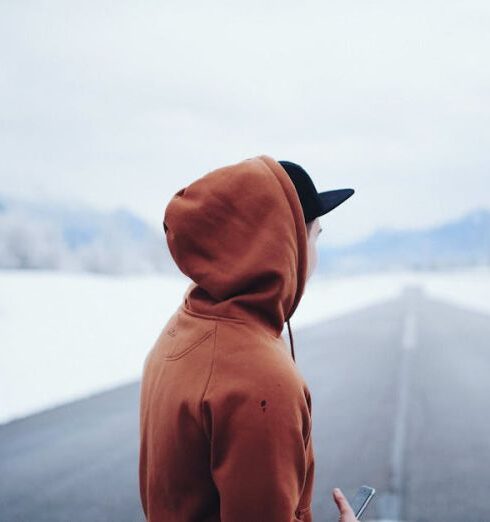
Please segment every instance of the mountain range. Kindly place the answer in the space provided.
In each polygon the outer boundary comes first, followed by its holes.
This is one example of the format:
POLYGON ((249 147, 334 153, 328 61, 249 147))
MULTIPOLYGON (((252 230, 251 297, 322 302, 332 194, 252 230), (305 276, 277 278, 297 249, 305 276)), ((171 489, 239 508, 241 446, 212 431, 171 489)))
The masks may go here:
MULTIPOLYGON (((134 213, 122 207, 109 212, 100 211, 81 203, 71 203, 52 201, 29 201, 0 195, 0 269, 44 269, 93 272, 115 274, 164 272, 170 274, 179 273, 166 244, 163 229, 159 232, 134 213)), ((441 225, 417 230, 412 229, 398 230, 386 228, 378 230, 363 240, 341 247, 319 245, 317 270, 321 273, 358 273, 385 270, 435 270, 478 265, 490 265, 490 209, 477 208, 463 216, 441 225)))
POLYGON ((319 272, 357 273, 374 271, 407 269, 412 270, 434 270, 481 265, 490 266, 490 209, 477 208, 463 216, 440 225, 417 230, 409 229, 404 230, 380 229, 362 241, 342 247, 321 246, 319 253, 319 272))

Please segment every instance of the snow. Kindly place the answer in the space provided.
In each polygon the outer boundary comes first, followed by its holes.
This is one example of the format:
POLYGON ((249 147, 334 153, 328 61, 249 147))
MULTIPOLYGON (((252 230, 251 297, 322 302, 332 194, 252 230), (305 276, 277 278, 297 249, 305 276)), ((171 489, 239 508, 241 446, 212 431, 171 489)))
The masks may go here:
POLYGON ((402 271, 330 278, 313 275, 308 284, 299 306, 290 321, 292 327, 303 327, 321 320, 331 319, 348 312, 365 307, 373 303, 396 298, 405 286, 419 285, 429 298, 438 299, 476 311, 490 314, 490 267, 483 266, 461 270, 435 271, 402 271))
MULTIPOLYGON (((130 382, 140 379, 145 357, 170 316, 179 305, 190 280, 185 277, 173 277, 158 275, 111 276, 50 271, 0 270, 0 424, 5 422, 130 382)), ((381 301, 396 298, 406 284, 420 284, 430 296, 490 314, 490 269, 446 272, 405 272, 329 278, 314 275, 308 283, 300 305, 290 320, 293 331, 318 321, 330 319, 381 301)))

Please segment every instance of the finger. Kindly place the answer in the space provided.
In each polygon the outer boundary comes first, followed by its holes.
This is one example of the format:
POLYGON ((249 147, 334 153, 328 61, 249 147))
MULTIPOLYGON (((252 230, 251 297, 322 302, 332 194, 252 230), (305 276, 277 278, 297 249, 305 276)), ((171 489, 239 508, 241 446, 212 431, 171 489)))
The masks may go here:
POLYGON ((350 506, 349 506, 347 501, 343 495, 340 491, 335 491, 334 496, 335 501, 337 505, 339 511, 341 515, 344 515, 352 513, 351 512, 350 506))
POLYGON ((340 489, 338 488, 334 488, 333 493, 334 499, 341 514, 348 514, 352 513, 352 509, 351 509, 350 505, 340 489))

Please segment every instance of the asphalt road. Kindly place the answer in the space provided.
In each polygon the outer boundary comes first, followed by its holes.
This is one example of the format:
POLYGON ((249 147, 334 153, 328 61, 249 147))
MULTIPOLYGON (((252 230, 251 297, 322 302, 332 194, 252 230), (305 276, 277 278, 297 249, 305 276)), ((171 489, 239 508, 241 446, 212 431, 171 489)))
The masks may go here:
MULTIPOLYGON (((428 522, 489 522, 490 515, 490 317, 432 299, 413 287, 400 297, 303 329, 296 329, 292 318, 297 363, 311 390, 314 425, 313 434, 316 467, 313 514, 315 522, 337 520, 337 511, 331 496, 332 487, 338 486, 350 497, 362 483, 375 487, 378 492, 362 519, 428 522)), ((0 522, 66 522, 143 521, 138 488, 138 416, 139 382, 0 426, 0 522)))

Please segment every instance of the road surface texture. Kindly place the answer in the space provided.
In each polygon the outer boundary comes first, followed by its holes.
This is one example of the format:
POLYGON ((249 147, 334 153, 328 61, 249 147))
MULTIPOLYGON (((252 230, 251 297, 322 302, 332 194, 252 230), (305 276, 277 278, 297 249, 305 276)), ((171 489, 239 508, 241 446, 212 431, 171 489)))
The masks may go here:
MULTIPOLYGON (((307 328, 295 329, 292 321, 297 363, 312 392, 313 434, 316 467, 313 513, 315 522, 337 521, 338 513, 331 496, 332 487, 338 486, 351 498, 362 483, 376 487, 377 494, 361 520, 427 522, 490 522, 490 317, 430 298, 417 287, 408 287, 399 298, 383 302, 307 328)), ((0 521, 5 522, 136 522, 145 520, 140 505, 138 483, 138 417, 139 383, 134 383, 0 426, 0 521)))

